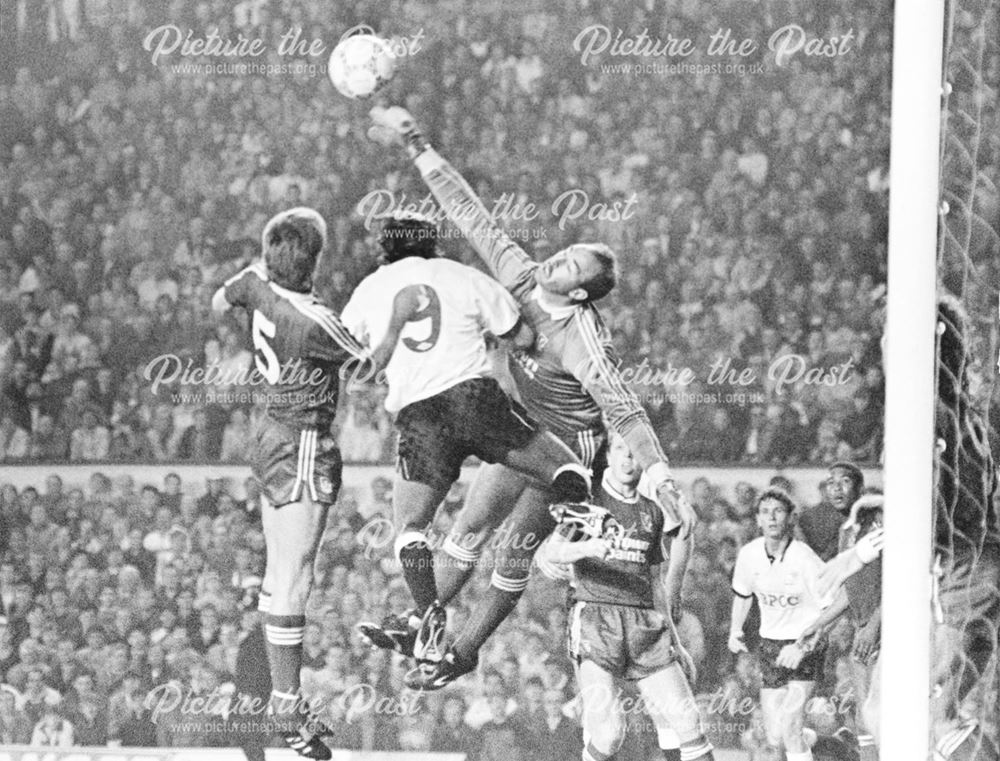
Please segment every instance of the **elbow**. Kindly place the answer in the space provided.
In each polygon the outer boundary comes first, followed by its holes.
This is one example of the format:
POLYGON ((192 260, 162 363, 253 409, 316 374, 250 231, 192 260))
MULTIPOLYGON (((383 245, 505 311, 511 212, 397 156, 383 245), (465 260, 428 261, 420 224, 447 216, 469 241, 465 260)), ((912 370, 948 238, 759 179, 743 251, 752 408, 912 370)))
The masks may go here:
POLYGON ((224 286, 217 290, 212 299, 211 303, 211 307, 214 313, 218 315, 224 314, 230 307, 230 305, 226 298, 224 286))
POLYGON ((511 347, 517 350, 526 350, 531 348, 535 342, 535 334, 533 329, 524 320, 519 319, 516 325, 509 331, 498 338, 511 345, 511 347))

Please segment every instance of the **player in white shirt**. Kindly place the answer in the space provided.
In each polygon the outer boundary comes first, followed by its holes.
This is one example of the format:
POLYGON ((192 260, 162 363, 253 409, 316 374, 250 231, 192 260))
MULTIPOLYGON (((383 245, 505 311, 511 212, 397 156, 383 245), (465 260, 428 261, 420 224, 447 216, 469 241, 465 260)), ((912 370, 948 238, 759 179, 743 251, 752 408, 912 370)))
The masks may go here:
POLYGON ((389 390, 385 408, 394 413, 398 436, 397 477, 394 481, 395 550, 416 605, 409 617, 420 620, 412 650, 419 663, 440 660, 444 645, 445 611, 438 601, 432 552, 424 530, 458 476, 462 462, 471 454, 488 463, 502 463, 526 475, 545 490, 554 504, 586 502, 590 494, 590 473, 565 444, 533 423, 524 409, 504 392, 492 375, 484 334, 489 333, 519 349, 531 347, 535 333, 522 321, 515 301, 506 289, 476 269, 438 257, 435 225, 424 216, 406 213, 391 217, 383 226, 378 239, 385 253, 381 267, 358 285, 340 319, 362 344, 374 348, 377 364, 385 364, 389 390))
POLYGON ((809 546, 793 537, 795 505, 790 496, 780 489, 768 489, 760 495, 757 505, 757 521, 764 535, 743 546, 738 555, 731 582, 734 594, 728 648, 734 653, 744 652, 743 627, 755 596, 760 608, 760 656, 762 676, 761 704, 767 741, 775 749, 784 749, 788 761, 811 761, 813 756, 803 736, 804 707, 812 694, 824 658, 820 648, 806 653, 797 640, 819 616, 826 604, 819 592, 819 578, 825 564, 809 546))

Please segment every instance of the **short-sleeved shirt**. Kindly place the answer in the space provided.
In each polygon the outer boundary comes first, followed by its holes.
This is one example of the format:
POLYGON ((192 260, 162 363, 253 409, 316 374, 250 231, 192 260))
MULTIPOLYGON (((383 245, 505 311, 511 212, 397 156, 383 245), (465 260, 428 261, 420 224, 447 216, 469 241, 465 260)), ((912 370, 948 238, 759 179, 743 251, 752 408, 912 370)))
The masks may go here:
POLYGON ((816 583, 824 562, 804 542, 792 539, 780 555, 773 557, 767 553, 764 537, 758 537, 742 547, 738 554, 733 574, 732 587, 734 593, 744 598, 757 597, 761 617, 760 636, 766 639, 781 640, 795 640, 819 616, 826 604, 816 593, 816 583))
POLYGON ((254 395, 270 417, 295 428, 328 430, 337 409, 341 366, 349 360, 363 361, 367 353, 350 334, 333 311, 313 294, 290 291, 271 282, 263 265, 254 263, 224 283, 224 293, 227 303, 245 308, 250 312, 255 368, 261 377, 253 389, 254 395))
POLYGON ((574 599, 578 601, 651 608, 654 602, 652 567, 663 562, 662 541, 664 521, 663 511, 656 503, 638 493, 632 497, 623 496, 605 477, 600 490, 595 494, 594 503, 607 509, 625 529, 625 535, 614 540, 610 556, 606 559, 586 558, 573 563, 574 599))
POLYGON ((394 413, 410 404, 436 395, 464 381, 479 377, 492 377, 492 370, 484 337, 485 331, 500 336, 510 332, 521 316, 512 296, 495 281, 473 268, 442 258, 407 257, 381 267, 359 284, 342 314, 343 322, 362 343, 373 349, 381 343, 389 328, 396 296, 410 286, 419 286, 420 311, 405 326, 385 371, 388 384, 386 409, 394 413))

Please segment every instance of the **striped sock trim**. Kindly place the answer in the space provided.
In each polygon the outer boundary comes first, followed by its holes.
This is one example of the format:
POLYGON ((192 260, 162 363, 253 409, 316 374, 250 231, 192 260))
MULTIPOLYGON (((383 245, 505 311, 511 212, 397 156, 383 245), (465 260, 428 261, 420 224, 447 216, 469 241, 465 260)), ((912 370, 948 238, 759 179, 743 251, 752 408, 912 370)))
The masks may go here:
POLYGON ((268 643, 279 646, 296 646, 302 644, 304 637, 304 627, 284 627, 265 625, 265 634, 268 643))
POLYGON ((428 540, 423 532, 410 530, 412 531, 405 531, 398 535, 394 543, 394 554, 397 560, 400 560, 400 554, 402 549, 409 545, 418 544, 423 544, 429 548, 428 540))
POLYGON ((867 747, 875 745, 875 741, 874 736, 865 734, 863 735, 858 735, 857 740, 859 747, 867 747))
POLYGON ((514 578, 506 577, 494 571, 491 577, 490 585, 502 591, 514 593, 520 593, 525 591, 529 582, 529 577, 522 578, 514 578))
POLYGON ((266 592, 261 592, 258 599, 257 610, 263 613, 269 613, 271 606, 271 594, 266 592))
POLYGON ((441 548, 444 553, 453 558, 465 564, 475 564, 479 559, 481 554, 480 550, 471 550, 463 548, 453 537, 449 536, 445 540, 441 548))
POLYGON ((965 742, 972 733, 976 731, 978 725, 974 722, 961 725, 945 734, 938 742, 935 749, 942 757, 947 758, 965 742))
MULTIPOLYGON (((680 757, 682 761, 694 761, 711 753, 714 749, 713 745, 703 736, 689 743, 683 743, 680 747, 680 757)), ((788 754, 788 758, 791 759, 792 754, 788 754)), ((811 760, 811 752, 809 757, 811 760)))

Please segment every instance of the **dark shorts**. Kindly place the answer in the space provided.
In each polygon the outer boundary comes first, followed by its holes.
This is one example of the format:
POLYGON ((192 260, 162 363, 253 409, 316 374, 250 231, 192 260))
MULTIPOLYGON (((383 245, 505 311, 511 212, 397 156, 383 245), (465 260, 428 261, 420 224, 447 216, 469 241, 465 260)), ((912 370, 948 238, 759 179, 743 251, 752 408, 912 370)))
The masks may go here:
POLYGON ((607 464, 608 437, 606 431, 598 431, 589 430, 579 432, 574 435, 556 435, 581 461, 584 466, 591 470, 592 476, 592 483, 596 486, 600 484, 607 464))
POLYGON ((568 639, 569 656, 578 664, 585 660, 591 661, 615 677, 630 680, 640 680, 663 670, 678 660, 672 633, 664 615, 655 609, 586 602, 577 602, 570 611, 568 639))
POLYGON ((467 457, 474 456, 488 463, 504 462, 510 452, 525 448, 536 432, 536 427, 523 408, 504 393, 498 383, 490 378, 475 378, 461 383, 437 395, 408 405, 399 412, 396 419, 398 434, 397 469, 404 480, 445 489, 459 478, 461 466, 467 457))
POLYGON ((796 640, 774 640, 761 638, 758 652, 760 662, 762 681, 762 687, 770 689, 782 688, 792 681, 816 681, 822 674, 822 669, 824 662, 825 648, 820 647, 805 655, 796 669, 790 669, 776 665, 777 658, 782 648, 796 640))
POLYGON ((298 501, 307 497, 315 502, 329 504, 335 503, 341 483, 342 461, 335 439, 327 435, 322 435, 315 429, 303 429, 290 426, 263 415, 255 424, 251 461, 253 474, 269 502, 276 507, 298 501))

